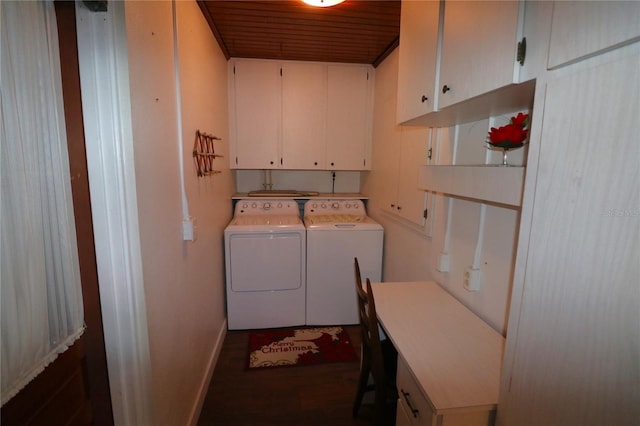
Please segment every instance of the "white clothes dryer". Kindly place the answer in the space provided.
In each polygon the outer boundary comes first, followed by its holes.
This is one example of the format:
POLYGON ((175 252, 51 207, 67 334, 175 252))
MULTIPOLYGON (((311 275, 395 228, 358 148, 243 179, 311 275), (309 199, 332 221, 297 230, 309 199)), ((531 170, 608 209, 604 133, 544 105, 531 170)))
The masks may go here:
POLYGON ((313 199, 306 202, 304 209, 304 220, 307 231, 307 283, 306 324, 311 325, 355 324, 359 323, 355 285, 354 257, 358 258, 362 279, 368 278, 373 282, 381 281, 383 247, 383 227, 368 216, 362 200, 313 199))
POLYGON ((306 235, 305 227, 301 219, 297 202, 293 200, 267 200, 245 199, 237 201, 234 212, 234 217, 224 231, 226 276, 226 289, 228 329, 255 329, 305 325, 306 235))

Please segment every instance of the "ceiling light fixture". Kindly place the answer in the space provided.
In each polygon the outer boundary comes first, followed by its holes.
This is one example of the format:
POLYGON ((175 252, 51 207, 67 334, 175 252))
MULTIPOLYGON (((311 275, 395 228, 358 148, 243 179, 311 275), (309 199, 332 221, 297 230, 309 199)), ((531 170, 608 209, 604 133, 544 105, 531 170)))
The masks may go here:
POLYGON ((328 7, 336 5, 341 3, 345 0, 301 0, 305 3, 312 6, 317 7, 328 7))

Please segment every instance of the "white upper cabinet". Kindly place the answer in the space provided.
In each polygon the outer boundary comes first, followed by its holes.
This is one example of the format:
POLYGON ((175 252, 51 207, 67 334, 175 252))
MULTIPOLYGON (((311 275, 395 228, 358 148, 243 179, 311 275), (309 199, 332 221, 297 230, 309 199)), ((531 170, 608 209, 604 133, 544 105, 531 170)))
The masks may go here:
POLYGON ((326 68, 323 64, 313 63, 292 62, 282 64, 282 163, 282 167, 286 169, 323 169, 325 165, 325 136, 326 110, 326 68))
POLYGON ((440 95, 438 108, 443 108, 517 82, 520 64, 516 60, 521 31, 520 7, 524 4, 518 1, 477 1, 449 1, 445 3, 440 75, 440 95))
POLYGON ((410 127, 403 127, 401 131, 400 146, 399 144, 400 156, 398 170, 398 183, 396 207, 396 213, 400 216, 419 226, 424 226, 426 222, 426 209, 428 193, 418 187, 419 175, 421 167, 427 164, 428 144, 432 129, 428 128, 410 127))
POLYGON ((238 169, 339 170, 370 170, 371 132, 371 120, 373 96, 373 67, 369 65, 247 59, 233 59, 230 63, 230 75, 229 86, 231 167, 238 169))
POLYGON ((274 62, 252 61, 237 61, 231 65, 230 95, 230 104, 231 164, 231 168, 252 169, 268 169, 277 168, 280 160, 279 151, 279 145, 281 129, 281 87, 280 64, 274 62))
POLYGON ((549 47, 548 68, 553 69, 602 52, 640 39, 640 2, 636 1, 556 1, 553 6, 553 14, 549 47))
POLYGON ((439 64, 437 58, 438 38, 440 23, 440 2, 431 0, 402 0, 399 54, 397 122, 401 123, 434 111, 438 96, 438 83, 436 79, 439 64))
POLYGON ((398 126, 393 119, 396 110, 397 92, 397 72, 400 53, 395 49, 376 71, 376 96, 373 128, 376 135, 375 179, 380 183, 375 202, 377 207, 419 227, 425 227, 424 211, 429 193, 418 189, 418 175, 421 167, 428 163, 427 156, 431 129, 422 127, 398 126))
POLYGON ((326 145, 326 169, 331 170, 370 170, 371 130, 373 76, 372 68, 368 66, 330 64, 327 68, 328 81, 327 102, 326 145))
POLYGON ((399 59, 397 122, 404 125, 435 127, 444 127, 483 119, 512 111, 529 109, 532 104, 536 73, 545 70, 551 7, 546 7, 549 2, 528 2, 542 5, 529 7, 532 18, 525 29, 525 10, 527 3, 522 0, 494 1, 476 0, 407 1, 402 2, 399 59), (534 49, 533 61, 527 59, 527 40, 534 49))
POLYGON ((427 128, 404 126, 391 126, 381 130, 387 136, 380 148, 380 154, 384 156, 384 161, 379 167, 384 176, 384 180, 380 195, 381 208, 386 211, 398 216, 422 228, 426 224, 425 211, 429 194, 419 187, 419 175, 421 168, 427 164, 427 153, 431 129, 427 128))

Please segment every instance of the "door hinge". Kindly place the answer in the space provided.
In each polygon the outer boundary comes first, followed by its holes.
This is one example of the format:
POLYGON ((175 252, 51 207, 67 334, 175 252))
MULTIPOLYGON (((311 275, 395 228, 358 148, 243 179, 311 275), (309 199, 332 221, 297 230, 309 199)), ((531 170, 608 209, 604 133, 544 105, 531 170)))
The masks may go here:
POLYGON ((521 66, 524 65, 526 54, 526 37, 523 37, 522 41, 518 42, 517 49, 517 61, 521 66))
POLYGON ((430 160, 432 159, 432 148, 429 148, 427 152, 427 159, 430 160))
POLYGON ((107 12, 108 10, 107 3, 109 3, 105 0, 84 0, 83 2, 88 9, 93 12, 107 12))
POLYGON ((425 209, 423 213, 424 220, 425 219, 427 219, 428 215, 428 209, 425 209))

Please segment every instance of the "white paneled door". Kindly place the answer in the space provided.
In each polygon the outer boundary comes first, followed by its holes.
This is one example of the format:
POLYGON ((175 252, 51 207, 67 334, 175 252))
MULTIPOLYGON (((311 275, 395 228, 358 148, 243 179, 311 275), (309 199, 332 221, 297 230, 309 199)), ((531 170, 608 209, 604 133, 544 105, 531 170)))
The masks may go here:
POLYGON ((507 365, 503 399, 507 403, 498 410, 503 425, 633 425, 640 421, 640 332, 640 289, 637 284, 640 273, 640 119, 640 45, 632 49, 626 49, 588 63, 581 63, 554 76, 547 82, 535 193, 520 310, 512 312, 505 361, 507 365))

